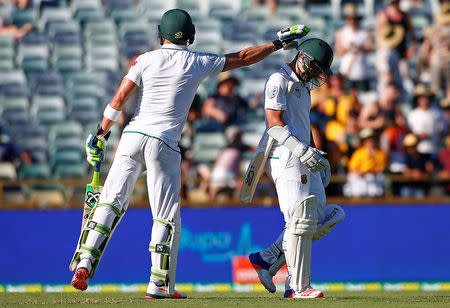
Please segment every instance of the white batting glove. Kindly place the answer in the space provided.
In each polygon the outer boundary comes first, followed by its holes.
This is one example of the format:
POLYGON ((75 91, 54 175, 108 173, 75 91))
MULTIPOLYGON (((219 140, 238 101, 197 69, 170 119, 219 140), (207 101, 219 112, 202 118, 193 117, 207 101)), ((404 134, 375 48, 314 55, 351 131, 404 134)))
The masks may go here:
POLYGON ((288 28, 284 28, 277 32, 278 40, 272 41, 277 50, 283 48, 284 50, 296 48, 298 44, 295 40, 303 37, 307 35, 311 29, 304 25, 296 25, 288 28))
POLYGON ((331 174, 331 169, 329 168, 327 168, 321 171, 320 172, 321 179, 324 187, 325 188, 329 185, 331 174))
POLYGON ((324 157, 325 153, 317 149, 312 147, 308 147, 308 149, 300 156, 300 160, 306 167, 309 171, 313 173, 315 172, 319 172, 330 167, 328 160, 324 157))

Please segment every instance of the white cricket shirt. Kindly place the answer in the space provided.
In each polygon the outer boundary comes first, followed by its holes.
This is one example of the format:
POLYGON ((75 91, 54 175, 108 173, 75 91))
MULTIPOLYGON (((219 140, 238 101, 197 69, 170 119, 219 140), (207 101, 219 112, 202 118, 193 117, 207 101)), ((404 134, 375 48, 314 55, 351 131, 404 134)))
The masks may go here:
POLYGON ((199 84, 207 77, 221 72, 225 63, 225 57, 220 55, 192 52, 184 45, 164 44, 160 49, 148 52, 138 57, 125 77, 140 87, 140 95, 134 116, 124 131, 135 131, 159 138, 172 143, 176 143, 180 140, 183 127, 199 84))
MULTIPOLYGON (((308 145, 310 144, 310 118, 311 100, 308 88, 300 81, 298 77, 287 64, 277 72, 270 76, 266 83, 264 91, 264 108, 283 111, 283 115, 282 119, 289 128, 290 133, 295 136, 301 141, 308 145)), ((266 125, 267 127, 267 118, 266 125)))

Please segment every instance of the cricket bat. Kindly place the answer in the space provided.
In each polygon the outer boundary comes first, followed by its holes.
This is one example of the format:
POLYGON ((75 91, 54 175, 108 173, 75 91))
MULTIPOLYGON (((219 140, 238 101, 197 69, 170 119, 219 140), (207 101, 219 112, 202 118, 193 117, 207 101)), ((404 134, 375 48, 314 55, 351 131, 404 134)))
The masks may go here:
MULTIPOLYGON (((93 177, 91 183, 87 184, 86 188, 82 220, 81 228, 81 232, 80 236, 82 235, 84 227, 91 213, 93 208, 97 203, 103 188, 100 184, 100 172, 101 162, 99 162, 95 168, 94 166, 94 170, 93 177)), ((70 270, 74 272, 79 262, 74 260, 70 266, 70 270)), ((109 139, 110 131, 104 136, 105 140, 109 139)), ((92 143, 96 144, 98 140, 95 136, 92 143)))
POLYGON ((241 188, 240 194, 240 198, 243 202, 248 203, 252 202, 253 196, 260 178, 264 170, 264 167, 267 160, 273 144, 274 140, 271 136, 266 135, 262 137, 257 149, 254 154, 252 159, 248 167, 245 175, 243 184, 241 188))

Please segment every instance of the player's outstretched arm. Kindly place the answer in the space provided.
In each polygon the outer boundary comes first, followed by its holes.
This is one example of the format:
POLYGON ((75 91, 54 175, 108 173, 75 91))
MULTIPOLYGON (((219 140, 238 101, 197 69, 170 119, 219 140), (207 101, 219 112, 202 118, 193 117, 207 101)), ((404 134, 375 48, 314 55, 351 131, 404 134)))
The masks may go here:
POLYGON ((113 98, 106 108, 104 114, 101 126, 101 131, 97 137, 102 137, 109 131, 112 126, 117 120, 126 102, 127 102, 131 95, 138 87, 134 82, 126 78, 124 78, 121 83, 113 98))
POLYGON ((226 71, 253 64, 262 60, 275 51, 282 48, 288 49, 297 47, 295 40, 305 36, 310 30, 309 28, 303 25, 297 25, 292 27, 281 29, 277 34, 279 38, 273 41, 273 42, 258 46, 246 48, 238 52, 225 55, 225 64, 222 71, 226 71))

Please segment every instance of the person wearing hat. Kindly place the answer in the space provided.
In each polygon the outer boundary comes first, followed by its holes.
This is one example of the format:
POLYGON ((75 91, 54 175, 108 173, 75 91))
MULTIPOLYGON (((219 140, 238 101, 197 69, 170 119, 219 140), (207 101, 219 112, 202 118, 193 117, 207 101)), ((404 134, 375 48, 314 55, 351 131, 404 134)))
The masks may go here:
POLYGON ((377 51, 376 54, 376 68, 378 72, 377 91, 381 94, 389 82, 394 82, 403 94, 403 86, 402 77, 400 71, 400 62, 410 58, 414 55, 416 47, 416 41, 414 29, 411 22, 409 14, 404 12, 400 9, 400 0, 389 0, 386 8, 377 13, 375 31, 377 51), (406 45, 409 38, 410 40, 410 46, 406 45))
POLYGON ((323 292, 311 287, 311 244, 313 240, 318 240, 330 232, 333 227, 346 216, 338 205, 326 204, 325 188, 330 181, 330 165, 323 152, 318 150, 311 135, 310 111, 311 107, 310 91, 318 88, 328 81, 328 76, 333 73, 330 68, 333 60, 333 51, 326 41, 315 38, 304 40, 298 47, 298 52, 294 59, 268 78, 264 91, 264 101, 266 128, 247 171, 240 197, 245 202, 251 202, 251 189, 246 189, 250 184, 256 185, 258 181, 254 175, 264 170, 274 182, 278 197, 280 208, 285 220, 285 229, 271 246, 261 251, 249 255, 249 259, 257 273, 262 284, 270 292, 277 291, 272 278, 286 262, 289 276, 286 281, 284 297, 297 299, 323 297, 323 292), (264 159, 260 158, 262 153, 266 154, 264 159), (340 218, 332 222, 332 218, 340 218))
POLYGON ((442 116, 441 111, 436 108, 431 108, 431 101, 433 97, 433 94, 430 89, 423 84, 416 84, 414 91, 414 96, 413 100, 415 107, 407 116, 407 120, 409 128, 419 139, 417 147, 418 152, 428 156, 428 157, 437 155, 440 129, 437 124, 442 116))
POLYGON ((216 130, 223 131, 226 126, 235 124, 238 120, 240 115, 247 105, 247 101, 235 92, 236 87, 240 84, 239 80, 229 72, 222 72, 217 77, 217 93, 205 100, 202 107, 202 114, 208 121, 197 129, 197 131, 208 130, 216 130))
POLYGON ((426 180, 428 176, 432 175, 433 169, 433 165, 426 155, 420 154, 417 149, 418 141, 417 136, 412 133, 408 133, 403 140, 403 145, 405 149, 405 167, 403 174, 406 178, 412 181, 402 185, 400 189, 400 193, 402 197, 409 197, 422 198, 425 196, 429 186, 426 180))
POLYGON ((372 49, 372 40, 370 32, 360 27, 360 21, 362 17, 358 13, 354 3, 347 3, 344 8, 344 13, 345 25, 336 32, 335 39, 335 52, 337 56, 341 57, 341 62, 339 71, 345 78, 345 83, 344 85, 346 89, 355 88, 360 91, 369 91, 369 78, 368 74, 369 70, 369 66, 367 60, 367 55, 372 49))
POLYGON ((383 177, 383 173, 386 169, 388 160, 387 155, 384 151, 380 150, 377 143, 377 136, 372 128, 363 128, 360 133, 360 137, 362 144, 351 156, 348 165, 348 173, 347 182, 344 186, 344 195, 351 197, 378 197, 382 196, 384 192, 383 177))
MULTIPOLYGON (((73 287, 80 290, 87 290, 89 278, 93 278, 98 265, 113 233, 127 209, 134 186, 143 169, 147 169, 147 185, 153 220, 149 249, 151 257, 150 279, 145 297, 149 299, 172 298, 186 298, 185 294, 174 290, 175 282, 178 250, 181 234, 180 202, 181 174, 180 164, 181 158, 178 142, 196 92, 201 82, 208 77, 222 72, 257 63, 281 48, 292 48, 299 44, 294 40, 305 36, 310 29, 302 25, 282 29, 277 34, 279 38, 270 43, 245 49, 239 52, 222 55, 192 52, 187 47, 195 41, 195 27, 188 12, 180 9, 173 9, 164 13, 158 26, 160 49, 144 53, 135 60, 119 87, 114 97, 104 110, 102 122, 98 131, 88 137, 86 143, 87 161, 96 168, 106 154, 106 135, 119 116, 130 95, 140 87, 139 101, 133 118, 123 131, 114 160, 110 169, 97 205, 93 208, 80 237, 70 267, 75 272, 71 282, 73 287)), ((123 260, 116 260, 118 270, 125 270, 123 260)))
POLYGON ((445 95, 450 97, 450 52, 449 48, 450 44, 450 1, 447 0, 442 3, 440 13, 435 16, 434 22, 431 26, 424 29, 424 39, 419 51, 418 72, 418 80, 420 80, 421 72, 425 67, 429 67, 429 69, 431 80, 431 90, 435 93, 445 95))

